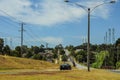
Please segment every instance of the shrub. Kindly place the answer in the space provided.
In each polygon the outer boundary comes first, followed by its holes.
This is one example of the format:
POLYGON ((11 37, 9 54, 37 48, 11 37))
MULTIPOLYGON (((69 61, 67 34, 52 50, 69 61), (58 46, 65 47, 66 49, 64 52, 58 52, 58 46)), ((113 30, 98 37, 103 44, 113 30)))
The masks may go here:
POLYGON ((119 60, 116 64, 116 68, 119 69, 120 67, 120 62, 119 60))
POLYGON ((32 57, 33 59, 42 60, 45 58, 40 54, 34 54, 32 57))
POLYGON ((106 57, 110 55, 109 54, 108 51, 101 51, 101 52, 97 54, 96 58, 96 62, 92 64, 92 67, 97 68, 101 68, 106 57))

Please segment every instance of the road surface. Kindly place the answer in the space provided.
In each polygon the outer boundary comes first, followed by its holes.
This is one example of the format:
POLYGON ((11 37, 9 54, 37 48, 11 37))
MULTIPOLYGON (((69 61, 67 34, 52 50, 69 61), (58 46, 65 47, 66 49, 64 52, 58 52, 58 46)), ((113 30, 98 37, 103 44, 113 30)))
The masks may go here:
POLYGON ((69 54, 71 53, 69 51, 65 49, 66 50, 64 50, 66 55, 69 56, 69 59, 69 60, 72 64, 74 62, 76 66, 77 69, 87 69, 87 67, 77 63, 77 61, 76 63, 71 55, 70 57, 69 54))

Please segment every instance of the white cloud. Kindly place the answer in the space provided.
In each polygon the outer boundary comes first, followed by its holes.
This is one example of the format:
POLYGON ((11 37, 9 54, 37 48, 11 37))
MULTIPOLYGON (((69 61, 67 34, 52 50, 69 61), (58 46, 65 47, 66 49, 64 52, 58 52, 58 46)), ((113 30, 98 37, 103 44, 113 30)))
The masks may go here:
MULTIPOLYGON (((69 5, 68 6, 65 2, 64 4, 64 0, 41 0, 40 2, 36 3, 34 3, 29 0, 0 0, 0 10, 2 10, 12 16, 15 17, 20 20, 27 23, 36 24, 47 26, 51 26, 56 24, 61 23, 72 21, 79 19, 80 19, 85 16, 86 12, 82 9, 75 6, 69 5)), ((107 18, 109 13, 109 8, 106 6, 104 5, 96 9, 93 13, 95 15, 99 16, 103 18, 107 18)), ((90 6, 91 7, 96 5, 106 0, 84 0, 81 4, 90 6)), ((0 14, 5 16, 4 14, 0 13, 0 14)))

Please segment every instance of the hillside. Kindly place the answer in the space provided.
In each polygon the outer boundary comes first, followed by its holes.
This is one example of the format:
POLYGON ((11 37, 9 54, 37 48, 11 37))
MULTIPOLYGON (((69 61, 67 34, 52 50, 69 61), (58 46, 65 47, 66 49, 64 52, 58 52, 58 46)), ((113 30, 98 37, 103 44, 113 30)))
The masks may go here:
POLYGON ((0 69, 49 69, 53 68, 51 69, 58 68, 58 66, 54 64, 44 61, 29 59, 23 58, 19 58, 7 56, 1 56, 0 54, 0 69))

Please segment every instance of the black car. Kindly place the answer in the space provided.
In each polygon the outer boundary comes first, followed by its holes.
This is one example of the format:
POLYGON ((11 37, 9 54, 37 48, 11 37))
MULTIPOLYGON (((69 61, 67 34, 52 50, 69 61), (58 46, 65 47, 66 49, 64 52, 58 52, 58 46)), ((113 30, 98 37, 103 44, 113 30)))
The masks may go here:
POLYGON ((60 66, 60 70, 71 70, 71 65, 66 63, 61 65, 60 66))

